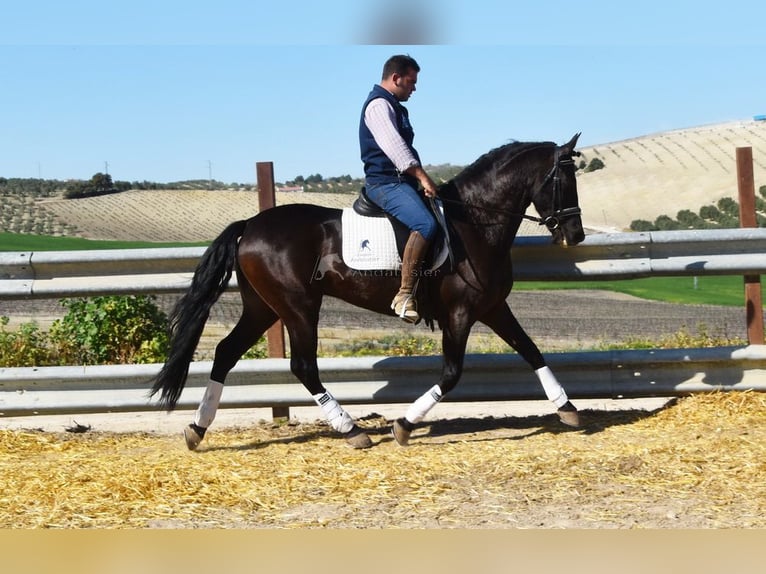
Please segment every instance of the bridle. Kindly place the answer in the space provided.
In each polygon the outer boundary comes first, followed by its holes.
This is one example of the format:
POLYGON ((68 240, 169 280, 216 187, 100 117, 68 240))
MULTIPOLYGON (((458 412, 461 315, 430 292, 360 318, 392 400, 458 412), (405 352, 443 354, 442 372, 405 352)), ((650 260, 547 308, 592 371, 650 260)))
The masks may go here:
POLYGON ((561 183, 559 173, 560 167, 574 165, 573 156, 580 156, 580 152, 574 150, 568 155, 562 157, 558 146, 554 153, 554 163, 537 189, 533 192, 532 197, 541 191, 548 183, 552 182, 553 210, 551 214, 546 217, 538 217, 521 213, 517 213, 499 208, 494 208, 472 204, 459 200, 443 198, 438 198, 443 202, 457 204, 470 208, 503 214, 510 218, 515 217, 528 220, 546 226, 550 232, 557 230, 565 219, 581 215, 581 210, 579 206, 565 208, 561 208, 562 200, 561 183))
POLYGON ((574 165, 574 161, 573 156, 579 156, 580 152, 574 151, 569 155, 562 158, 560 155, 560 151, 558 147, 554 153, 554 164, 535 193, 539 192, 548 182, 552 180, 552 184, 553 206, 554 210, 549 216, 542 218, 524 215, 525 218, 538 222, 539 225, 544 225, 552 232, 559 228, 562 221, 568 218, 581 215, 581 210, 579 206, 564 208, 561 207, 562 202, 561 181, 560 183, 559 169, 563 166, 574 165))

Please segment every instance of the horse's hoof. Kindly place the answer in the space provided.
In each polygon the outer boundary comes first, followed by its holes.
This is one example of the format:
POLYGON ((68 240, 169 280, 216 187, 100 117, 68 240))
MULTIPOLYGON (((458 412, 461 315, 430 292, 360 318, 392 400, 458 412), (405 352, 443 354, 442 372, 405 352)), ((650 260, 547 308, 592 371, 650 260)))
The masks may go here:
POLYGON ((354 424, 354 427, 348 432, 343 435, 350 446, 356 449, 363 449, 370 448, 373 444, 369 436, 361 428, 354 424))
POLYGON ((193 451, 197 449, 204 437, 206 429, 205 429, 193 423, 184 428, 184 437, 188 449, 193 451))
POLYGON ((557 413, 561 422, 566 425, 571 427, 578 428, 580 427, 580 421, 578 411, 571 402, 568 402, 559 409, 558 409, 557 413))
POLYGON ((394 421, 392 428, 392 434, 397 443, 401 446, 406 446, 408 445, 412 430, 414 429, 414 425, 404 418, 399 418, 394 421))

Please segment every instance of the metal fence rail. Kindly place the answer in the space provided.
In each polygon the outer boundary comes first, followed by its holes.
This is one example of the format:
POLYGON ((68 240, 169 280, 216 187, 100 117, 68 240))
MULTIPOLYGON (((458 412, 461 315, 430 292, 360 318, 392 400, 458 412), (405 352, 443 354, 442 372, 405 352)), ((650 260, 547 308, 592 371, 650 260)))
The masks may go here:
MULTIPOLYGON (((736 348, 606 351, 600 352, 554 353, 547 357, 549 364, 565 386, 570 398, 629 398, 675 396, 717 390, 747 390, 766 391, 766 345, 736 348)), ((139 412, 156 408, 148 400, 148 381, 159 369, 161 365, 113 365, 80 367, 0 368, 0 417, 39 414, 76 414, 94 412, 139 412)), ((342 404, 390 404, 411 402, 437 381, 441 367, 440 356, 422 357, 320 358, 319 368, 325 383, 342 404)), ((287 359, 242 360, 228 376, 221 408, 309 406, 314 404, 310 395, 291 373, 287 359)), ((518 355, 467 355, 462 381, 445 401, 506 401, 545 398, 541 386, 527 364, 518 355)), ((209 377, 211 362, 194 362, 177 409, 196 409, 209 377)))
POLYGON ((513 251, 514 275, 519 280, 596 280, 627 279, 654 276, 732 275, 761 274, 766 272, 766 228, 745 229, 669 231, 638 233, 597 234, 588 236, 581 245, 565 249, 552 245, 541 237, 522 238, 513 251))
MULTIPOLYGON (((759 275, 766 272, 766 228, 747 229, 704 230, 603 234, 590 235, 579 246, 566 248, 552 245, 546 237, 518 237, 513 250, 514 276, 519 280, 549 280, 625 279, 662 275, 759 275)), ((10 299, 90 296, 110 294, 159 293, 176 293, 187 288, 194 270, 205 247, 61 252, 0 252, 0 298, 10 299)), ((236 279, 232 278, 230 289, 236 288, 236 279)))

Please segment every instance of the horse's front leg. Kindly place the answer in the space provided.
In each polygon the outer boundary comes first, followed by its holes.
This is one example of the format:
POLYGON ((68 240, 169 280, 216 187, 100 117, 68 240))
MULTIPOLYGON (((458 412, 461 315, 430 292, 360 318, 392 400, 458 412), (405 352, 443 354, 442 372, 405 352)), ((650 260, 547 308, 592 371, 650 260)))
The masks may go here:
POLYGON ((456 386, 462 374, 466 345, 472 322, 459 319, 459 315, 454 314, 449 323, 444 327, 442 340, 443 352, 443 369, 440 381, 410 405, 405 416, 395 420, 392 430, 393 436, 399 445, 404 446, 408 444, 410 436, 415 427, 442 398, 456 386))
POLYGON ((565 391, 551 370, 546 364, 543 356, 537 346, 527 334, 512 312, 506 301, 503 302, 480 319, 525 359, 533 369, 541 384, 548 399, 556 406, 558 415, 562 423, 574 427, 580 427, 579 415, 576 408, 569 400, 565 391))
POLYGON ((310 392, 314 400, 324 415, 329 425, 346 439, 347 443, 354 448, 360 449, 372 447, 373 443, 369 437, 356 423, 352 416, 346 412, 329 390, 324 387, 319 378, 316 357, 304 357, 293 355, 290 362, 292 371, 310 392))

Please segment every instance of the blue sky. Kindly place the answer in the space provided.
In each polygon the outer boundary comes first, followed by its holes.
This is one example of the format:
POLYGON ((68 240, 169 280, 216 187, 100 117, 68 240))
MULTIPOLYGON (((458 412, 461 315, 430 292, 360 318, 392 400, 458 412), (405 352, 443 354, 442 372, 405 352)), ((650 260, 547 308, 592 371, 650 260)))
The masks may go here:
POLYGON ((596 145, 666 130, 751 118, 766 113, 766 9, 761 2, 730 2, 713 5, 692 1, 630 3, 552 0, 544 3, 429 1, 285 1, 149 2, 143 0, 44 2, 32 0, 0 9, 0 177, 88 178, 106 168, 114 179, 166 181, 213 178, 227 182, 253 182, 255 161, 273 161, 278 182, 310 174, 362 176, 357 139, 359 108, 372 85, 379 80, 383 61, 393 53, 410 53, 421 65, 418 89, 407 105, 416 131, 416 145, 425 163, 467 164, 486 151, 511 139, 564 141, 581 130, 581 146, 596 145))

